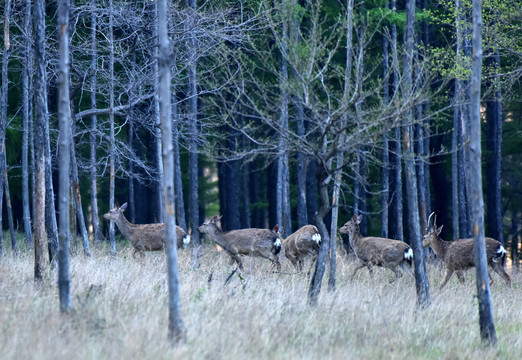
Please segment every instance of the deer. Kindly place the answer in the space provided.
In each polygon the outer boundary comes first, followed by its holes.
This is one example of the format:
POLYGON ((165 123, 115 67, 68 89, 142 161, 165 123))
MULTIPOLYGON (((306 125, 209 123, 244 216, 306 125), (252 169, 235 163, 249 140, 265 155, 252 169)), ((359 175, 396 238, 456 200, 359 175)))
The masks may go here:
MULTIPOLYGON (((142 258, 145 256, 144 251, 153 251, 164 250, 166 243, 166 228, 164 223, 142 224, 133 224, 128 221, 124 215, 124 212, 127 207, 127 203, 125 203, 119 207, 118 206, 103 215, 104 219, 114 221, 121 233, 130 241, 134 248, 133 257, 135 257, 138 252, 142 258)), ((177 226, 176 227, 177 248, 185 248, 190 242, 190 236, 181 227, 177 226)))
POLYGON ((222 216, 215 216, 205 222, 197 229, 200 233, 208 235, 214 242, 224 249, 231 258, 232 262, 236 262, 241 270, 243 270, 243 264, 240 255, 249 255, 261 257, 269 260, 276 266, 278 271, 281 271, 281 265, 279 261, 279 255, 282 247, 281 238, 278 225, 275 226, 273 230, 253 228, 228 231, 224 232, 218 224, 222 216))
MULTIPOLYGON (((440 236, 443 226, 437 227, 435 214, 433 223, 430 227, 432 217, 435 213, 433 212, 428 219, 428 226, 422 242, 424 248, 430 247, 443 261, 446 269, 445 275, 439 286, 439 291, 444 287, 454 272, 456 273, 458 278, 461 283, 465 282, 464 270, 475 267, 474 242, 474 238, 468 238, 451 241, 444 241, 440 236)), ((488 266, 490 267, 505 280, 508 286, 511 287, 511 279, 505 269, 506 251, 502 244, 498 241, 486 236, 485 241, 486 253, 488 266)), ((490 284, 494 283, 490 274, 490 284)))
POLYGON ((282 243, 285 256, 290 260, 298 272, 301 272, 304 264, 304 259, 308 257, 312 257, 312 261, 310 267, 310 269, 317 258, 321 240, 321 236, 317 228, 313 225, 305 225, 292 234, 287 237, 282 243))
POLYGON ((410 246, 402 241, 378 237, 363 237, 360 232, 361 215, 358 216, 354 215, 351 219, 342 226, 338 231, 342 234, 348 234, 350 244, 354 251, 359 262, 352 274, 351 279, 353 279, 358 270, 366 266, 373 278, 373 267, 376 266, 387 268, 394 272, 395 276, 390 283, 402 276, 404 272, 413 278, 413 252, 410 246))

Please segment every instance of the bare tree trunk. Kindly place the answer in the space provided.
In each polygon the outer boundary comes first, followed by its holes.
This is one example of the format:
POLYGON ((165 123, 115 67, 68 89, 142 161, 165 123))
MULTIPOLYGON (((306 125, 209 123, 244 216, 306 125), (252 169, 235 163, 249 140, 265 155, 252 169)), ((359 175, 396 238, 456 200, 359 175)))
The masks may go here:
POLYGON ((170 82, 169 43, 167 29, 167 22, 166 17, 167 9, 165 0, 159 0, 157 7, 158 24, 159 46, 159 54, 158 58, 159 64, 159 107, 162 141, 162 151, 163 167, 165 170, 163 185, 163 200, 166 228, 167 243, 166 256, 167 257, 169 300, 169 313, 168 338, 174 346, 186 340, 186 331, 181 317, 180 304, 176 238, 174 175, 174 161, 172 139, 172 124, 170 102, 170 82))
POLYGON ((487 176, 486 190, 487 198, 487 214, 488 232, 489 236, 494 238, 504 244, 502 228, 501 201, 501 164, 502 158, 501 154, 502 142, 502 99, 500 83, 498 78, 500 69, 500 58, 497 48, 494 54, 490 56, 488 61, 494 77, 492 81, 493 91, 493 99, 486 102, 487 129, 487 149, 490 154, 487 158, 486 166, 487 176))
MULTIPOLYGON (((109 165, 110 169, 109 192, 109 206, 112 210, 115 206, 115 155, 115 140, 114 117, 114 51, 113 28, 113 1, 109 0, 109 27, 108 31, 109 35, 109 65, 108 63, 109 71, 109 109, 110 137, 110 144, 109 165)), ((114 222, 110 220, 109 230, 110 248, 111 248, 110 252, 113 257, 117 255, 116 248, 115 235, 114 222)))
POLYGON ((471 214, 475 252, 477 298, 478 298, 481 340, 489 345, 496 345, 497 339, 493 318, 493 314, 489 284, 488 268, 485 245, 484 224, 484 207, 482 189, 481 151, 480 98, 482 55, 482 7, 481 0, 473 0, 473 60, 470 90, 471 112, 469 153, 468 154, 470 174, 471 214))
MULTIPOLYGON (((389 213, 390 199, 390 187, 389 182, 390 170, 389 135, 386 131, 383 135, 382 160, 382 185, 381 192, 382 190, 381 201, 381 236, 384 238, 388 238, 389 213)), ((383 69, 383 100, 384 104, 388 105, 390 100, 389 87, 390 86, 389 79, 389 42, 388 35, 386 32, 383 36, 383 59, 382 63, 383 69)), ((388 9, 389 5, 387 2, 386 6, 388 9)))
POLYGON ((29 35, 32 31, 31 26, 31 18, 32 14, 31 7, 31 0, 25 0, 25 8, 24 31, 27 37, 25 39, 25 45, 23 49, 21 78, 22 98, 22 120, 23 124, 22 143, 22 194, 24 230, 27 248, 31 249, 33 246, 33 239, 31 219, 29 188, 29 169, 28 162, 29 140, 29 119, 32 113, 30 97, 30 88, 32 69, 33 65, 32 61, 33 57, 31 43, 29 35))
POLYGON ((173 135, 174 157, 174 176, 175 186, 176 216, 178 225, 188 232, 187 224, 185 214, 184 194, 183 191, 182 176, 180 160, 179 139, 179 131, 180 121, 178 111, 176 93, 175 89, 171 89, 172 97, 172 116, 174 120, 173 123, 173 135))
MULTIPOLYGON (((2 57, 2 72, 1 76, 2 80, 0 104, 0 233, 2 230, 2 217, 1 213, 3 200, 4 182, 6 169, 5 154, 5 142, 7 119, 8 82, 8 66, 10 47, 10 39, 9 28, 11 8, 11 0, 7 0, 4 9, 4 45, 2 57)), ((13 248, 13 252, 16 254, 19 250, 17 248, 13 248)), ((3 242, 3 237, 0 241, 3 242)))
POLYGON ((72 135, 71 130, 69 96, 69 34, 68 30, 69 16, 69 0, 58 0, 58 20, 57 29, 59 41, 58 97, 58 115, 60 135, 59 144, 59 189, 58 193, 59 203, 59 220, 60 224, 59 237, 58 259, 59 269, 58 280, 60 304, 60 308, 61 312, 68 312, 73 309, 70 290, 69 249, 70 245, 69 206, 70 176, 71 144, 72 135))
POLYGON ((45 188, 45 128, 48 116, 47 103, 47 85, 46 66, 45 43, 45 0, 36 0, 33 2, 34 10, 35 48, 35 62, 36 66, 35 81, 35 103, 34 144, 34 170, 35 174, 34 211, 34 243, 35 265, 34 272, 35 282, 39 283, 43 282, 43 276, 45 269, 45 259, 44 244, 46 240, 45 215, 45 199, 46 195, 45 188))
MULTIPOLYGON (((188 112, 189 130, 189 207, 190 223, 192 230, 192 241, 195 246, 202 244, 197 230, 199 223, 199 213, 198 168, 198 130, 197 79, 197 56, 195 46, 195 34, 192 33, 189 37, 187 48, 189 53, 188 76, 188 86, 189 108, 188 112)), ((187 5, 195 14, 196 8, 196 0, 186 0, 187 5)))
MULTIPOLYGON (((15 256, 19 254, 19 250, 15 233, 14 223, 13 216, 11 200, 8 177, 6 157, 5 151, 4 150, 3 167, 4 171, 3 174, 5 191, 6 207, 8 217, 8 221, 10 233, 12 247, 12 251, 15 256)), ((5 150, 5 143, 3 143, 2 146, 5 150)))
MULTIPOLYGON (((92 115, 91 120, 90 145, 90 179, 91 201, 91 213, 92 217, 93 237, 94 244, 100 244, 102 241, 102 237, 99 224, 99 215, 97 197, 98 192, 97 187, 97 173, 96 148, 97 115, 92 115)), ((97 3, 97 0, 92 0, 91 3, 92 8, 91 19, 91 68, 94 74, 91 80, 90 97, 91 108, 95 109, 97 105, 96 94, 97 96, 97 44, 96 40, 97 24, 97 11, 95 11, 97 3)))
MULTIPOLYGON (((393 223, 390 224, 393 231, 390 231, 390 235, 395 239, 403 241, 404 237, 403 222, 403 210, 402 175, 402 163, 401 156, 402 152, 401 137, 401 131, 399 127, 396 127, 394 131, 394 137, 390 144, 391 150, 395 155, 391 158, 392 172, 392 179, 390 188, 392 201, 391 203, 393 218, 393 223)), ((399 81, 398 76, 399 64, 397 46, 397 29, 395 24, 392 24, 391 29, 392 70, 392 81, 393 95, 398 96, 399 81)), ((396 0, 391 0, 391 8, 393 12, 396 12, 396 0)))
POLYGON ((330 238, 328 231, 324 222, 324 218, 330 209, 330 204, 328 192, 328 177, 323 167, 318 167, 318 173, 317 175, 319 188, 320 206, 318 211, 315 216, 316 225, 320 233, 322 240, 317 258, 315 270, 311 281, 308 293, 308 303, 313 306, 317 305, 318 300, 321 289, 321 284, 326 268, 326 260, 329 252, 330 238))
MULTIPOLYGON (((155 135, 154 133, 156 148, 155 158, 157 175, 159 177, 154 181, 155 185, 155 189, 154 193, 157 194, 157 213, 158 217, 154 222, 164 222, 163 205, 163 198, 162 193, 164 172, 162 160, 161 127, 159 109, 159 98, 157 94, 154 98, 155 135)), ((158 48, 154 47, 154 55, 157 60, 154 63, 154 69, 156 74, 158 71, 158 48)), ((153 37, 157 39, 157 26, 154 26, 153 31, 153 37)), ((158 90, 159 84, 155 80, 155 93, 158 94, 158 90)), ((157 22, 157 16, 155 16, 153 21, 157 22)), ((157 2, 154 2, 154 7, 157 7, 157 2)))
MULTIPOLYGON (((289 174, 288 151, 285 136, 280 133, 279 140, 279 146, 277 180, 277 222, 282 228, 282 234, 285 238, 292 233, 292 229, 290 209, 289 190, 289 174)), ((288 21, 291 20, 290 15, 287 11, 287 5, 286 0, 282 0, 281 3, 285 15, 282 21, 281 48, 281 72, 279 81, 281 97, 280 110, 280 127, 282 132, 288 131, 288 109, 289 97, 287 89, 288 83, 288 65, 287 61, 288 43, 288 21)))
MULTIPOLYGON (((458 149, 459 145, 459 130, 460 124, 459 113, 460 115, 458 100, 456 98, 453 108, 453 120, 452 143, 452 164, 451 168, 452 174, 452 216, 453 236, 453 240, 460 239, 460 224, 459 217, 460 213, 459 198, 460 193, 459 190, 459 176, 458 157, 460 153, 458 149)), ((455 78, 454 93, 455 99, 460 92, 460 80, 455 78)))
POLYGON ((47 232, 47 237, 49 257, 52 266, 55 266, 57 261, 56 257, 58 249, 58 228, 56 216, 55 199, 55 194, 52 179, 52 165, 49 122, 46 122, 44 139, 45 143, 45 187, 46 191, 45 204, 45 220, 47 232))
POLYGON ((513 271, 518 272, 520 268, 520 262, 518 248, 519 243, 520 225, 520 213, 517 208, 515 204, 512 204, 511 219, 511 257, 513 265, 513 271))
MULTIPOLYGON (((405 154, 405 174, 407 194, 407 202, 409 218, 408 223, 410 239, 414 254, 415 272, 418 306, 425 306, 430 303, 429 286, 425 265, 421 240, 420 225, 418 219, 419 215, 418 200, 418 191, 415 167, 414 148, 414 138, 412 121, 413 119, 413 113, 410 109, 407 116, 408 123, 404 128, 405 154)), ((412 90, 412 79, 414 43, 415 0, 407 0, 406 5, 405 53, 403 70, 404 80, 403 96, 408 97, 412 90)))

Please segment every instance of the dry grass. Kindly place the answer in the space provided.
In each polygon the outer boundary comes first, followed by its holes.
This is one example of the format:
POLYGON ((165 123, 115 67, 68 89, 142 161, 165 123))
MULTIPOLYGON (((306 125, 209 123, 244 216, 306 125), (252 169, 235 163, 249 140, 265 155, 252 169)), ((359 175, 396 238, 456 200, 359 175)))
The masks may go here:
POLYGON ((443 272, 435 266, 428 266, 433 303, 425 310, 417 311, 414 280, 404 276, 395 283, 387 284, 394 275, 388 270, 376 269, 373 282, 365 269, 361 270, 353 283, 348 280, 354 265, 350 260, 338 258, 337 291, 329 294, 325 280, 318 307, 307 307, 308 276, 295 273, 289 261, 284 263, 284 274, 269 273, 270 263, 263 259, 245 260, 244 282, 235 275, 225 287, 224 281, 232 269, 226 255, 208 247, 200 260, 201 267, 194 271, 191 249, 179 253, 182 316, 188 331, 188 343, 173 349, 167 344, 167 296, 165 259, 163 253, 148 253, 143 262, 132 259, 129 248, 122 249, 117 259, 111 259, 105 249, 94 249, 94 256, 88 260, 78 254, 71 259, 72 291, 75 311, 68 315, 60 315, 55 272, 48 270, 45 286, 36 289, 33 280, 33 254, 24 254, 17 258, 7 257, 0 260, 0 359, 319 359, 481 359, 488 358, 519 359, 522 352, 522 298, 521 275, 513 275, 514 285, 512 290, 495 274, 492 289, 495 322, 499 343, 496 348, 486 348, 480 344, 474 273, 469 270, 466 285, 460 285, 454 277, 439 294, 436 289, 443 272), (208 279, 210 272, 213 279, 209 286, 208 279))

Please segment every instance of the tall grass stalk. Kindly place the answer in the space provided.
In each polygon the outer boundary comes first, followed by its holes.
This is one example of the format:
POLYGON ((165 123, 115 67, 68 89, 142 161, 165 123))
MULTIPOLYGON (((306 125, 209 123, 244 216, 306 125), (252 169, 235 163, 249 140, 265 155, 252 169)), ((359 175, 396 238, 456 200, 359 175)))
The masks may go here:
POLYGON ((48 267, 44 287, 35 287, 33 276, 33 254, 25 252, 14 258, 8 251, 6 258, 0 258, 0 359, 290 359, 483 359, 488 358, 519 359, 522 352, 522 298, 521 275, 513 274, 513 289, 509 289, 497 275, 493 273, 492 297, 495 323, 499 342, 496 348, 485 348, 480 341, 477 302, 475 295, 474 271, 467 271, 468 281, 462 286, 455 278, 439 293, 436 289, 442 277, 442 269, 432 264, 428 265, 429 280, 432 287, 432 304, 424 310, 417 310, 414 280, 406 276, 390 284, 393 275, 389 270, 375 269, 373 281, 366 270, 360 271, 354 281, 348 281, 354 266, 353 259, 338 257, 337 292, 321 292, 317 308, 307 306, 307 292, 310 280, 306 274, 297 274, 289 262, 283 262, 283 274, 271 273, 271 264, 263 259, 245 259, 243 279, 235 275, 227 285, 223 283, 232 269, 227 255, 207 245, 200 260, 201 266, 194 271, 191 249, 179 251, 181 306, 183 319, 188 331, 186 344, 171 349, 167 338, 168 318, 166 264, 164 252, 148 253, 143 260, 132 258, 130 248, 119 249, 118 258, 111 258, 108 249, 93 249, 92 259, 77 255, 71 257, 71 288, 74 310, 71 314, 60 314, 56 273, 48 267))

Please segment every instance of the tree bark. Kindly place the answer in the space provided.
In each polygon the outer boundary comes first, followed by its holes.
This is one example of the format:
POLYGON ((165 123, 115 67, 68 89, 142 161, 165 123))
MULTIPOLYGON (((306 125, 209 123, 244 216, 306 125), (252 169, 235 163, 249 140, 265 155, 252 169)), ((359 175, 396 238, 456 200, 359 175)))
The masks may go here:
POLYGON ((493 98, 486 102, 487 134, 487 148, 489 155, 486 162, 487 180, 486 184, 487 204, 487 213, 488 235, 496 239, 504 244, 502 229, 501 198, 501 164, 502 158, 501 154, 502 142, 502 102, 501 89, 498 77, 500 69, 500 57, 497 49, 494 54, 488 58, 488 65, 492 70, 493 80, 491 81, 493 89, 493 98))
MULTIPOLYGON (((412 110, 409 110, 406 116, 408 123, 403 127, 405 146, 405 176, 407 196, 407 204, 409 217, 408 222, 410 241, 414 253, 415 275, 418 305, 422 307, 430 304, 429 285, 424 260, 419 221, 418 192, 415 165, 414 151, 413 116, 412 110)), ((407 0, 406 5, 405 53, 403 69, 404 83, 403 94, 406 104, 412 89, 412 80, 414 41, 415 0, 407 0)))
MULTIPOLYGON (((98 193, 97 186, 96 136, 97 128, 97 116, 92 114, 91 119, 90 146, 90 180, 91 202, 91 213, 92 219, 91 223, 93 228, 93 238, 94 244, 100 244, 102 241, 102 237, 99 224, 99 214, 97 197, 98 193)), ((90 90, 90 103, 92 109, 96 109, 97 105, 96 94, 97 96, 97 43, 96 39, 97 25, 97 12, 93 10, 91 14, 91 68, 94 73, 91 79, 90 90)), ((95 9, 97 4, 97 0, 92 0, 91 3, 92 8, 95 9)))
POLYGON ((23 130, 22 139, 22 193, 24 230, 26 241, 26 245, 30 250, 34 246, 31 219, 29 188, 29 163, 28 158, 29 146, 30 118, 32 115, 31 101, 30 100, 31 93, 30 89, 32 80, 33 65, 32 61, 33 57, 33 51, 31 46, 30 35, 32 31, 31 26, 31 19, 32 15, 31 6, 31 0, 25 0, 25 9, 24 30, 27 37, 25 39, 25 45, 23 49, 21 78, 22 98, 22 126, 23 130))
POLYGON ((36 69, 34 86, 35 92, 34 155, 35 188, 34 197, 34 247, 35 263, 34 272, 35 282, 42 283, 45 270, 45 258, 44 245, 47 238, 45 224, 45 200, 46 196, 45 187, 45 127, 48 119, 47 100, 47 84, 46 65, 45 42, 46 37, 45 32, 45 0, 34 0, 33 6, 35 37, 35 59, 36 69))
POLYGON ((60 304, 60 309, 62 313, 71 311, 73 307, 70 291, 70 277, 69 258, 70 236, 69 212, 70 176, 71 144, 72 135, 71 130, 69 96, 69 34, 68 30, 69 18, 69 0, 58 0, 58 21, 57 28, 59 44, 58 94, 59 98, 58 103, 58 116, 60 136, 58 147, 59 155, 59 188, 58 192, 59 204, 59 221, 60 225, 59 236, 58 261, 59 270, 58 281, 60 304))
MULTIPOLYGON (((109 109, 110 143, 109 166, 110 170, 109 189, 109 206, 112 210, 115 206, 115 158, 116 154, 115 143, 114 114, 114 51, 113 28, 113 1, 109 0, 109 30, 108 28, 109 36, 109 66, 108 64, 109 72, 109 109)), ((115 257, 117 254, 116 250, 115 233, 114 222, 110 220, 109 231, 110 249, 111 256, 115 257)))
MULTIPOLYGON (((189 146, 188 150, 189 154, 189 207, 190 225, 193 230, 191 240, 196 247, 202 244, 197 229, 199 225, 199 208, 198 163, 198 138, 199 134, 198 127, 198 114, 197 74, 197 58, 195 34, 192 31, 189 36, 187 47, 189 62, 187 65, 188 77, 188 110, 189 132, 189 146)), ((195 15, 196 7, 196 0, 186 0, 186 4, 195 15)))
POLYGON ((477 293, 479 312, 480 332, 482 341, 490 345, 495 345, 497 341, 496 333, 494 324, 489 283, 488 267, 486 255, 484 228, 484 209, 482 189, 481 149, 480 118, 480 96, 482 57, 482 5, 481 0, 473 0, 473 60, 470 90, 471 111, 470 132, 470 139, 468 153, 470 176, 471 214, 475 252, 476 278, 477 293))
POLYGON ((172 123, 170 101, 170 79, 169 46, 166 15, 167 9, 165 0, 159 0, 157 7, 159 46, 158 63, 159 61, 159 107, 162 141, 162 153, 163 167, 165 170, 163 185, 163 202, 165 218, 167 242, 167 249, 166 249, 169 297, 169 314, 168 337, 172 345, 176 345, 186 340, 186 332, 181 315, 180 307, 179 284, 179 277, 178 272, 175 210, 174 171, 174 161, 172 139, 172 123))

